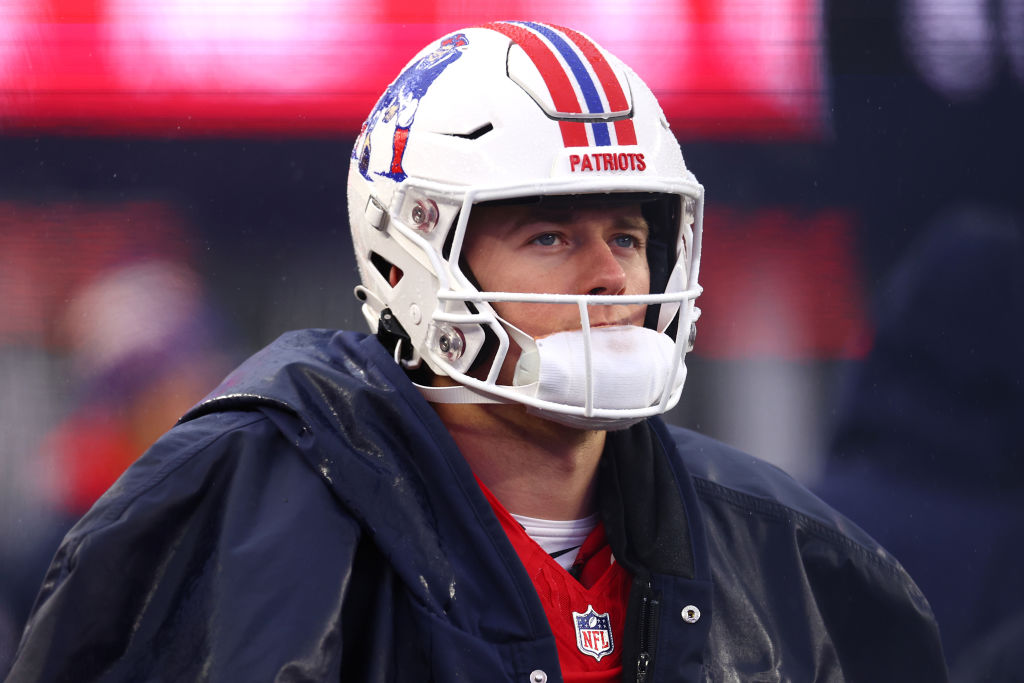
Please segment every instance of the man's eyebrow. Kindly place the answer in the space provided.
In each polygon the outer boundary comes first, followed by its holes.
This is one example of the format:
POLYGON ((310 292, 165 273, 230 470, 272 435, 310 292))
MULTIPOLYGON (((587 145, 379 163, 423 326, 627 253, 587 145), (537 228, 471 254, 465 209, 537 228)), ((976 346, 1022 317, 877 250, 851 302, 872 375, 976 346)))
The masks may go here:
MULTIPOLYGON (((527 228, 536 223, 551 223, 556 224, 570 222, 576 218, 577 212, 572 207, 538 206, 522 213, 507 224, 501 234, 509 234, 515 231, 527 228)), ((634 215, 620 215, 614 217, 613 228, 620 230, 640 230, 645 237, 650 234, 651 229, 647 220, 642 214, 634 215)))
POLYGON ((529 211, 523 212, 521 216, 513 223, 518 226, 533 222, 543 221, 556 222, 567 222, 573 219, 574 213, 571 209, 551 207, 539 207, 529 211))
POLYGON ((648 221, 641 215, 628 215, 626 216, 619 216, 616 220, 616 227, 619 227, 623 229, 639 229, 643 231, 645 235, 649 234, 651 230, 648 221))
POLYGON ((572 215, 570 211, 550 208, 544 209, 536 209, 522 213, 507 223, 501 233, 507 235, 519 230, 525 229, 536 223, 561 223, 569 221, 572 215))

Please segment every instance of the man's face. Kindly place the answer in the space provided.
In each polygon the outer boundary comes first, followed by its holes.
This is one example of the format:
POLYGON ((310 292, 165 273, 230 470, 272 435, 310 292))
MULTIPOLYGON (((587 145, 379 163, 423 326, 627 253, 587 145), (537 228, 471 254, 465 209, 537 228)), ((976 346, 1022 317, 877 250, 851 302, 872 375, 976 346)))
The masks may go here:
MULTIPOLYGON (((600 205, 583 203, 576 206, 557 201, 531 205, 482 205, 474 208, 467 227, 463 254, 482 291, 567 294, 617 295, 649 293, 650 280, 646 249, 649 230, 638 203, 600 205)), ((540 338, 558 332, 580 328, 579 310, 575 304, 547 304, 512 302, 491 304, 502 318, 534 338, 540 338)), ((646 306, 639 305, 597 305, 588 307, 591 326, 616 325, 642 325, 646 306)))

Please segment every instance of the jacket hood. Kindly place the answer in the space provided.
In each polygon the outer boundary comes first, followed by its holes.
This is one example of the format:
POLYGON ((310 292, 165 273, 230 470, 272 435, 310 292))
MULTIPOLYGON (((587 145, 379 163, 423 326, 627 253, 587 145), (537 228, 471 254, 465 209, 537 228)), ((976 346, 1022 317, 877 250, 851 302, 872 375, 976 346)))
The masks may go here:
MULTIPOLYGON (((260 411, 267 416, 325 482, 343 507, 349 511, 427 609, 453 617, 460 597, 526 618, 537 613, 520 604, 537 598, 502 590, 496 584, 529 585, 528 580, 515 582, 508 575, 523 570, 464 459, 441 421, 374 336, 325 330, 302 330, 287 333, 238 367, 211 394, 181 419, 187 421, 217 411, 260 411), (452 513, 451 498, 461 498, 471 511, 470 515, 452 513), (442 539, 469 539, 469 547, 447 548, 442 539), (492 545, 494 551, 473 553, 472 546, 492 545), (413 562, 410 558, 429 558, 429 562, 413 562), (397 457, 408 452, 415 457, 397 457)), ((548 627, 542 621, 521 624, 521 633, 541 633, 548 627)), ((463 624, 471 630, 487 629, 485 624, 463 624)))

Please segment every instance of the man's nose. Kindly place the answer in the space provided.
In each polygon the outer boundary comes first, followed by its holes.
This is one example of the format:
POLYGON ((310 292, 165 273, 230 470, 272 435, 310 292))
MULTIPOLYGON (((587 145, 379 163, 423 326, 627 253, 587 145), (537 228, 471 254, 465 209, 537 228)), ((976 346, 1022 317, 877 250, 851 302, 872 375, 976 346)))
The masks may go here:
POLYGON ((582 280, 580 290, 588 294, 599 295, 620 294, 624 292, 626 287, 626 274, 625 270, 609 244, 599 240, 590 243, 580 256, 581 260, 580 268, 582 280))

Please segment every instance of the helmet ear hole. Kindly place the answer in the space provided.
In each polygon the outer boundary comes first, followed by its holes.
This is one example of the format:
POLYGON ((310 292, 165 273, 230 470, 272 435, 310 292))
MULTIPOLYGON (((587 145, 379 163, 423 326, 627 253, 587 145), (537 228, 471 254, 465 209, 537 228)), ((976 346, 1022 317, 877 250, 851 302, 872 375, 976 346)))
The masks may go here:
POLYGON ((377 252, 371 252, 369 256, 370 262, 385 281, 389 283, 393 288, 401 278, 402 271, 396 266, 377 252), (397 273, 397 279, 392 278, 397 273))

